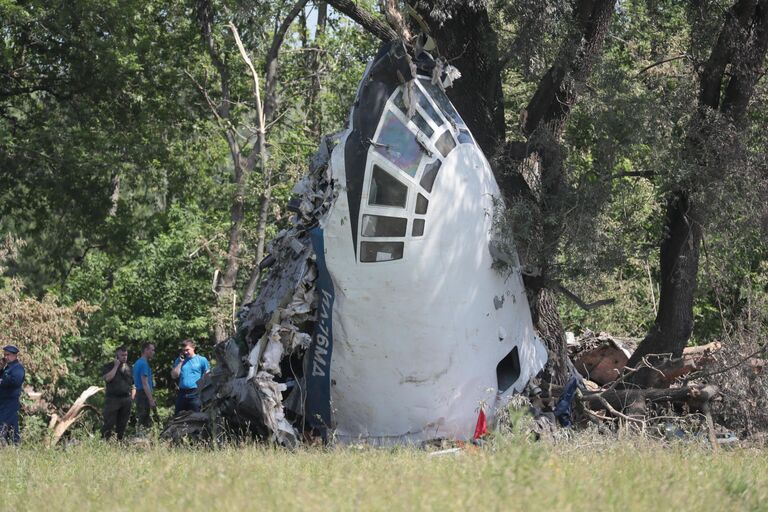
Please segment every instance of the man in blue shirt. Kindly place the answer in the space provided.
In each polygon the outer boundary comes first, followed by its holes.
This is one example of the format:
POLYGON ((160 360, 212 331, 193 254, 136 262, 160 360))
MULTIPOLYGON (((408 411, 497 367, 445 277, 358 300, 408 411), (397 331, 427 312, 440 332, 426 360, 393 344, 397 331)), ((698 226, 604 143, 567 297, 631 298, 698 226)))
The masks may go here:
POLYGON ((11 442, 15 444, 20 443, 20 438, 18 420, 18 414, 20 407, 20 398, 26 371, 18 360, 19 349, 13 345, 8 345, 3 348, 3 357, 0 363, 0 443, 11 442))
POLYGON ((153 396, 154 384, 152 373, 149 362, 154 356, 155 352, 155 344, 147 342, 142 345, 141 357, 137 360, 133 366, 133 379, 136 390, 135 398, 137 421, 140 427, 150 428, 152 424, 151 411, 156 409, 156 404, 153 396))
POLYGON ((208 360, 203 356, 195 354, 195 344, 192 340, 188 339, 182 342, 182 351, 179 357, 177 357, 173 364, 171 373, 172 379, 179 379, 179 390, 175 405, 175 415, 182 411, 192 411, 199 412, 202 406, 198 392, 197 382, 201 379, 203 375, 209 371, 210 367, 208 360))

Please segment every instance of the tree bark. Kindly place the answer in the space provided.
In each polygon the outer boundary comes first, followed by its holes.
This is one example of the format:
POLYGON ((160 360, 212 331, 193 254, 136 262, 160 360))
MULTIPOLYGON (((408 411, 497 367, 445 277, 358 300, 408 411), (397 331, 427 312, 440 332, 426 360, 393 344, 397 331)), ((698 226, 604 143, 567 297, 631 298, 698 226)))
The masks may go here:
POLYGON ((548 350, 548 361, 544 371, 548 374, 545 379, 549 383, 557 385, 565 385, 568 379, 568 370, 565 332, 557 308, 557 300, 556 295, 551 289, 544 287, 532 292, 533 302, 531 306, 534 326, 548 350))
MULTIPOLYGON (((660 297, 658 311, 654 325, 628 361, 628 366, 633 367, 647 357, 650 364, 655 366, 663 357, 652 354, 669 354, 675 358, 680 357, 693 329, 693 302, 702 233, 701 226, 687 193, 680 191, 668 198, 666 224, 669 235, 662 241, 660 253, 660 297)), ((652 376, 652 370, 639 370, 631 380, 637 384, 645 384, 652 376)))

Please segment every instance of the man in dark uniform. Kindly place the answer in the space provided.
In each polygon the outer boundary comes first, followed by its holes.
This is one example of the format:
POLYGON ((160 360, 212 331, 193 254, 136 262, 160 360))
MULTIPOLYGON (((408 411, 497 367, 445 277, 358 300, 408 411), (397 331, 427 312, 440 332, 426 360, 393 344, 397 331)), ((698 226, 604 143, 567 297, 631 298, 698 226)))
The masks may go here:
POLYGON ((103 423, 101 434, 104 439, 109 439, 115 431, 118 440, 122 440, 130 417, 133 395, 135 391, 133 387, 133 379, 130 365, 127 364, 128 354, 126 347, 122 346, 116 350, 114 361, 105 365, 102 372, 103 377, 106 382, 105 402, 103 413, 103 423))
POLYGON ((3 348, 3 357, 0 363, 0 443, 9 443, 20 444, 20 437, 18 419, 18 414, 20 407, 20 398, 26 371, 18 360, 19 349, 13 345, 8 345, 3 348))

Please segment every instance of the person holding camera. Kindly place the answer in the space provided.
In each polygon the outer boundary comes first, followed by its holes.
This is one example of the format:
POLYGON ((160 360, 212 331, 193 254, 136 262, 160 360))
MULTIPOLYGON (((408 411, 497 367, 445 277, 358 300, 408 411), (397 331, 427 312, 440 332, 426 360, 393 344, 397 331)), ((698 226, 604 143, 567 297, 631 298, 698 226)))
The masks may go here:
POLYGON ((179 380, 179 388, 175 406, 175 414, 186 410, 197 412, 201 410, 202 406, 198 390, 197 383, 210 368, 208 360, 204 357, 195 353, 195 344, 192 340, 188 339, 182 342, 182 350, 180 354, 173 363, 171 374, 172 378, 179 380))
POLYGON ((18 415, 20 407, 20 398, 25 377, 25 370, 18 360, 19 349, 13 345, 8 345, 3 348, 3 357, 0 363, 0 442, 20 444, 19 421, 18 415))
POLYGON ((142 345, 141 357, 134 363, 132 372, 135 389, 136 416, 137 416, 138 427, 151 428, 152 424, 152 419, 151 415, 152 411, 156 409, 156 403, 153 396, 154 386, 152 371, 148 362, 154 357, 155 351, 155 346, 152 342, 147 342, 142 345))
POLYGON ((118 440, 122 440, 130 417, 132 403, 135 393, 130 365, 127 364, 128 350, 122 346, 116 349, 114 361, 105 365, 102 371, 103 378, 106 382, 105 399, 103 414, 103 423, 101 431, 102 438, 109 439, 115 433, 118 440))

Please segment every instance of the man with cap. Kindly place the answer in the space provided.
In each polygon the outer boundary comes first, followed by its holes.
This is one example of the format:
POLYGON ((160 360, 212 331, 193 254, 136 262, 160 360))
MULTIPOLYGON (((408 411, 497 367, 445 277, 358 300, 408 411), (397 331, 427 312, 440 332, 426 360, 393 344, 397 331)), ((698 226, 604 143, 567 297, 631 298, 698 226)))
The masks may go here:
POLYGON ((12 442, 17 445, 20 441, 18 418, 20 406, 20 398, 26 371, 18 360, 19 349, 13 345, 8 345, 3 348, 3 357, 0 363, 0 442, 12 442))
POLYGON ((182 342, 182 352, 176 359, 173 364, 171 372, 172 379, 179 379, 179 389, 175 405, 175 414, 187 410, 197 412, 201 410, 202 406, 197 386, 197 382, 201 379, 203 375, 209 371, 210 367, 208 360, 204 357, 195 353, 195 344, 192 340, 188 339, 182 342))
POLYGON ((133 382, 131 368, 127 363, 128 355, 126 347, 122 346, 116 349, 114 361, 106 364, 103 368, 102 373, 103 377, 106 382, 105 399, 103 414, 103 424, 101 432, 103 439, 109 439, 115 432, 118 440, 122 440, 130 417, 132 402, 132 394, 136 394, 133 388, 133 382))

